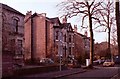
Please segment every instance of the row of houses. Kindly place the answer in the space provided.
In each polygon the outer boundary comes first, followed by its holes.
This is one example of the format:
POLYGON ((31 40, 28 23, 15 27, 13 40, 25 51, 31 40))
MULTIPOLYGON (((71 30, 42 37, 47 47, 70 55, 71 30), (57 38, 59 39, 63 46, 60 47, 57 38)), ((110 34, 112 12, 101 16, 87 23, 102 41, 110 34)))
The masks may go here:
POLYGON ((67 23, 67 19, 65 16, 62 20, 62 22, 61 23, 58 17, 52 18, 50 18, 46 17, 46 13, 40 13, 42 14, 34 13, 32 15, 32 11, 28 11, 25 15, 16 10, 12 8, 7 5, 0 3, 0 30, 1 34, 0 35, 2 39, 1 40, 2 58, 2 68, 3 76, 7 76, 12 74, 13 69, 15 65, 22 64, 20 65, 25 65, 24 62, 28 60, 32 60, 30 61, 33 62, 39 59, 44 58, 50 58, 54 60, 56 60, 56 57, 61 56, 64 58, 68 58, 70 56, 75 58, 83 53, 89 53, 89 49, 90 45, 89 44, 90 40, 88 36, 87 38, 87 33, 84 34, 86 35, 83 35, 77 32, 77 26, 72 27, 71 23, 67 23))

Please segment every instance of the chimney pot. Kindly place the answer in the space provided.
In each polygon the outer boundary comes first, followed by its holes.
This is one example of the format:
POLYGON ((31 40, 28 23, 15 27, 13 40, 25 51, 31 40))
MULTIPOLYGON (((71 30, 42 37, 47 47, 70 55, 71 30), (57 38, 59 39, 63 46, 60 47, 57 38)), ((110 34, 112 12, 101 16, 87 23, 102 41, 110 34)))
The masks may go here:
POLYGON ((62 19, 62 23, 67 23, 67 17, 66 16, 62 19))

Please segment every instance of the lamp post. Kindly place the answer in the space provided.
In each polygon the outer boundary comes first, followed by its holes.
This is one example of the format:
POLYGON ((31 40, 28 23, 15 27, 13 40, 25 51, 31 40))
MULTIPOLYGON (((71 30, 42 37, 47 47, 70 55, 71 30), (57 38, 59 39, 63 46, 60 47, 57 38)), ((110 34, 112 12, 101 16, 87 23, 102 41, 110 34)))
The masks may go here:
POLYGON ((59 55, 60 61, 59 69, 61 72, 61 55, 59 55))
POLYGON ((61 59, 62 55, 61 43, 62 39, 61 41, 62 36, 61 32, 59 32, 58 41, 58 48, 59 60, 59 68, 60 72, 62 69, 62 62, 61 60, 62 58, 61 59))

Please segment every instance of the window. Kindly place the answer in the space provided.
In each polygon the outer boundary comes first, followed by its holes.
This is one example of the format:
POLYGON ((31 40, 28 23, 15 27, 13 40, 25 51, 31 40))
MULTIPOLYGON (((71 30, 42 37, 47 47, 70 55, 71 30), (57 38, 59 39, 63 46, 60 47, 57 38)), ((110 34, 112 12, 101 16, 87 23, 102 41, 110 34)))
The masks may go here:
POLYGON ((69 55, 71 55, 71 47, 69 47, 69 55))
POLYGON ((65 55, 66 57, 66 46, 64 47, 65 55))
POLYGON ((66 35, 64 35, 64 42, 66 42, 66 35))
POLYGON ((15 28, 15 32, 18 32, 18 21, 19 20, 15 19, 13 20, 13 24, 15 28))
POLYGON ((69 42, 71 42, 71 35, 69 35, 69 42))
POLYGON ((56 45, 55 49, 55 53, 57 56, 58 52, 58 45, 56 45))
POLYGON ((22 47, 22 40, 18 40, 18 46, 21 47, 22 47))
POLYGON ((58 33, 60 32, 56 31, 56 40, 58 40, 58 33))
POLYGON ((10 43, 11 47, 11 53, 12 51, 14 55, 15 53, 15 39, 11 39, 11 45, 10 43))
POLYGON ((22 53, 22 40, 18 40, 17 43, 18 48, 17 52, 19 53, 16 53, 21 55, 22 53))

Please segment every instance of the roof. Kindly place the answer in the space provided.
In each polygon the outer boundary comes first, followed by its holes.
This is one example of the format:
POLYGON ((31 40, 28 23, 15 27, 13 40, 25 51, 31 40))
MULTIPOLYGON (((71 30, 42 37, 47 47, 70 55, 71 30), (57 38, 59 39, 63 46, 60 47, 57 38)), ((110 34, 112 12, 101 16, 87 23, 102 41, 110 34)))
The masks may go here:
POLYGON ((63 23, 62 25, 61 23, 61 28, 65 28, 66 29, 70 28, 72 30, 69 30, 69 32, 73 32, 73 27, 72 29, 71 23, 63 23))
POLYGON ((58 22, 60 24, 61 24, 58 17, 52 18, 45 17, 48 19, 53 23, 58 22))
POLYGON ((74 31, 74 33, 75 33, 83 37, 83 38, 90 39, 90 37, 87 37, 87 36, 74 31))
POLYGON ((69 23, 63 23, 62 26, 68 26, 72 24, 69 23))
POLYGON ((65 23, 61 24, 62 29, 63 28, 67 28, 71 26, 71 24, 69 23, 65 23))
POLYGON ((2 4, 2 8, 10 11, 14 12, 23 16, 25 16, 25 15, 18 11, 9 6, 8 5, 0 3, 1 4, 2 4))

